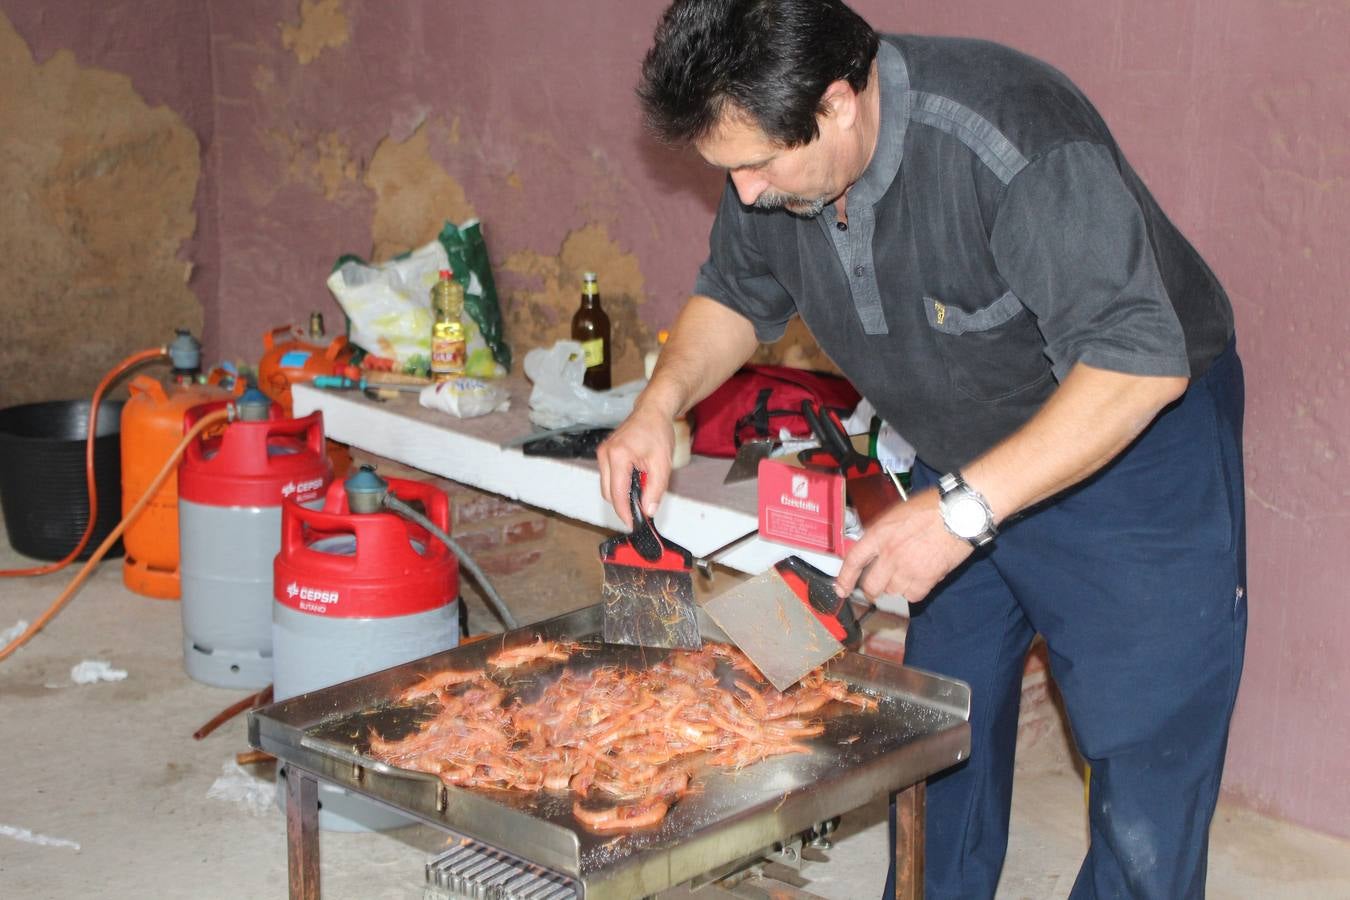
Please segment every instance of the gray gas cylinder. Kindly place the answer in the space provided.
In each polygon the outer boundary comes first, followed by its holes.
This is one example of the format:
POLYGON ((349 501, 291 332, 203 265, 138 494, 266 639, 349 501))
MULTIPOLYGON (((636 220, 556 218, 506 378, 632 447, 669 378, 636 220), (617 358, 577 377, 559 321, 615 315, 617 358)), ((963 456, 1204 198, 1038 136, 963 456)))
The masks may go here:
MULTIPOLYGON (((448 650, 460 642, 457 568, 453 556, 436 540, 417 539, 406 522, 390 513, 351 513, 344 483, 333 482, 321 512, 288 503, 283 514, 281 551, 276 557, 271 625, 275 699, 281 700, 448 650)), ((367 799, 320 782, 319 828, 332 831, 385 830, 412 824, 414 820, 367 799)), ((390 478, 391 487, 400 497, 421 499, 432 519, 448 531, 448 505, 443 493, 429 485, 390 478)), ((284 772, 279 772, 277 801, 285 809, 284 772)))
POLYGON ((229 508, 200 504, 179 499, 181 604, 185 670, 196 681, 219 687, 257 690, 273 683, 272 563, 280 544, 280 507, 229 508))
MULTIPOLYGON (((272 635, 274 682, 274 697, 278 701, 453 648, 459 641, 458 600, 441 608, 405 616, 377 619, 328 619, 302 613, 276 602, 273 607, 272 635)), ((387 830, 414 824, 414 820, 377 803, 322 782, 319 786, 319 823, 321 830, 336 831, 387 830)), ((279 808, 285 809, 284 772, 279 772, 277 787, 279 808)))
MULTIPOLYGON (((179 472, 179 519, 181 602, 185 670, 195 680, 215 686, 238 689, 260 689, 272 682, 272 635, 273 561, 280 547, 281 505, 287 497, 315 508, 322 504, 323 490, 332 476, 323 448, 321 413, 298 419, 283 418, 276 406, 253 390, 238 401, 239 417, 218 434, 201 436, 187 447, 179 472)), ((217 403, 192 408, 186 415, 188 425, 224 403, 217 403)))

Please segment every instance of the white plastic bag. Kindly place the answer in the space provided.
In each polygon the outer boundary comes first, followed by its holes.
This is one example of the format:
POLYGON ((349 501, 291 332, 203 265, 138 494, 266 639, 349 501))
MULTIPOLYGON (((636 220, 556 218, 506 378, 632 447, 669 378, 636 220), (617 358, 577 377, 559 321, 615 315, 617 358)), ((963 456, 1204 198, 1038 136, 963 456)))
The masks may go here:
POLYGON ((510 404, 509 391, 501 383, 490 383, 477 378, 459 377, 429 385, 422 389, 419 395, 420 405, 452 414, 461 418, 470 418, 508 409, 510 404))
POLYGON ((446 251, 439 242, 433 241, 402 258, 373 266, 354 261, 345 262, 330 275, 327 284, 351 322, 350 340, 371 354, 393 360, 401 366, 416 366, 429 360, 431 324, 430 289, 437 281, 439 271, 449 266, 446 251))
MULTIPOLYGON (((912 470, 916 457, 916 449, 888 423, 883 421, 877 438, 877 459, 888 470, 894 472, 906 472, 912 470)), ((847 434, 861 434, 869 430, 872 417, 877 413, 868 399, 862 398, 850 417, 842 423, 847 434)))
POLYGON ((576 424, 586 424, 597 427, 617 426, 631 413, 636 396, 646 385, 645 379, 639 379, 616 387, 608 391, 593 391, 582 384, 585 367, 581 345, 577 341, 562 340, 550 347, 531 350, 525 355, 524 364, 525 375, 534 383, 530 398, 530 421, 541 428, 550 429, 576 424))
MULTIPOLYGON (((327 285, 351 323, 350 340, 372 355, 394 361, 398 370, 426 374, 430 359, 430 338, 433 315, 430 305, 430 290, 439 278, 439 271, 451 267, 445 246, 437 239, 402 257, 373 266, 351 258, 337 268, 328 278, 327 285)), ((467 311, 460 316, 465 329, 467 374, 476 377, 505 377, 505 369, 495 362, 477 323, 467 311)), ((470 272, 467 293, 482 294, 476 273, 470 272)))

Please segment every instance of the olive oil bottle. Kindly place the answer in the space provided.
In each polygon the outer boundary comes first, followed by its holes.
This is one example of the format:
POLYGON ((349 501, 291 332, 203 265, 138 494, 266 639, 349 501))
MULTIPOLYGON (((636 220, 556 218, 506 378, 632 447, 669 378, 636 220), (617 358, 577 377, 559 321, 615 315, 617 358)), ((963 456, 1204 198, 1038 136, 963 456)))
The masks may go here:
POLYGON ((462 319, 464 300, 464 289, 453 277, 452 270, 441 270, 439 279, 432 289, 432 305, 434 317, 432 329, 430 374, 435 381, 445 381, 464 374, 466 356, 465 335, 462 319))

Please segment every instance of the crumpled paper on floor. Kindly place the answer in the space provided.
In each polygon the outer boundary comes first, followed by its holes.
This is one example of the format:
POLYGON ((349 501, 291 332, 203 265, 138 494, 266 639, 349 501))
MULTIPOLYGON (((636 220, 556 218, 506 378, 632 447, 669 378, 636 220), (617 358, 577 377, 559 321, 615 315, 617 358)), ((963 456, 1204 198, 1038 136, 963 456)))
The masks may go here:
POLYGON ((243 808, 252 815, 261 816, 274 813, 276 792, 274 783, 256 778, 232 759, 223 764, 221 776, 209 787, 206 795, 208 799, 221 800, 233 803, 243 808))
POLYGON ((78 685, 84 685, 102 682, 114 682, 126 679, 128 675, 127 670, 113 669, 109 662, 101 660, 85 660, 72 667, 71 678, 78 685))
POLYGON ((66 839, 50 837, 46 835, 35 833, 29 829, 0 824, 0 836, 7 837, 23 842, 42 846, 71 848, 77 851, 81 849, 80 844, 66 839))
POLYGON ((25 631, 28 627, 29 623, 25 620, 19 620, 15 625, 3 631, 0 631, 0 646, 7 645, 25 631))

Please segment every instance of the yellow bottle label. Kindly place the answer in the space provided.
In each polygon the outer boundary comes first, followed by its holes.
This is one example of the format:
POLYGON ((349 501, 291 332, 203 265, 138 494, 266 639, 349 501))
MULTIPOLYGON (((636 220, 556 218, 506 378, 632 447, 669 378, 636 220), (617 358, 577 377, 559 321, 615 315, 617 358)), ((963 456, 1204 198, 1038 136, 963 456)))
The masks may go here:
POLYGON ((437 322, 433 328, 430 367, 432 375, 438 380, 463 374, 465 370, 466 349, 463 325, 457 321, 437 322))
POLYGON ((604 362, 604 342, 602 338, 595 338, 581 343, 585 364, 588 369, 600 365, 604 362))

